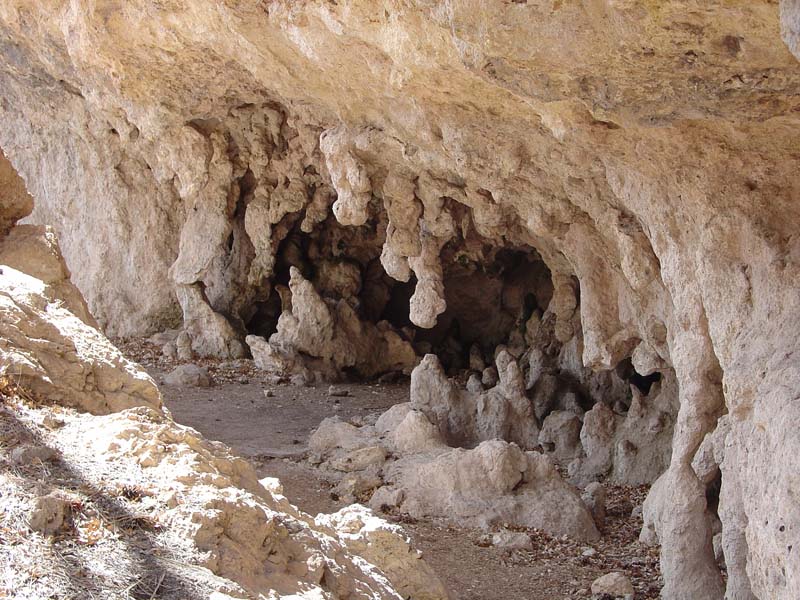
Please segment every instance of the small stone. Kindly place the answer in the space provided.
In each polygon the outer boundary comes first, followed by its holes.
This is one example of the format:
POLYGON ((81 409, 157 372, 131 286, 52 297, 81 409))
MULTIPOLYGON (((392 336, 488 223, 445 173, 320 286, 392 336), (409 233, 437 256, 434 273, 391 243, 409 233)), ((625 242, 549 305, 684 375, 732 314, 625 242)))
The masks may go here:
POLYGON ((598 552, 594 549, 595 548, 587 547, 582 550, 581 556, 586 557, 591 557, 595 556, 598 552))
POLYGON ((520 532, 506 531, 502 531, 492 535, 492 545, 498 548, 511 551, 518 550, 533 550, 533 544, 529 535, 520 532))
POLYGON ((311 386, 311 381, 309 377, 306 373, 298 373, 291 376, 289 382, 294 386, 311 386))
POLYGON ((476 373, 472 373, 467 382, 466 387, 467 391, 474 393, 481 393, 483 390, 483 385, 480 377, 476 373))
POLYGON ((616 599, 621 598, 625 600, 633 600, 634 596, 634 590, 630 579, 622 573, 618 572, 612 572, 598 578, 592 583, 591 587, 592 597, 604 598, 609 596, 616 599))
POLYGON ((328 396, 335 397, 346 397, 350 395, 350 391, 344 387, 332 385, 328 389, 328 396))
POLYGON ((34 507, 29 516, 29 526, 31 530, 38 532, 44 535, 53 535, 63 528, 65 525, 70 513, 70 504, 63 499, 53 494, 37 498, 34 507))
POLYGON ((58 455, 57 451, 46 446, 23 445, 14 449, 11 454, 11 459, 14 464, 19 465, 29 465, 38 462, 44 463, 56 459, 58 455))
POLYGON ((66 424, 63 420, 48 414, 44 417, 42 421, 42 425, 48 429, 53 430, 58 429, 64 426, 66 424))
POLYGON ((263 390, 264 396, 267 398, 271 398, 275 396, 275 395, 274 391, 270 389, 265 389, 267 390, 263 390))
POLYGON ((206 369, 193 364, 184 364, 178 366, 164 378, 164 383, 168 385, 179 385, 201 387, 209 387, 213 384, 211 377, 206 369))
POLYGON ((497 384, 498 380, 498 375, 497 370, 493 367, 488 367, 482 371, 482 377, 481 381, 484 386, 488 388, 493 387, 497 384))

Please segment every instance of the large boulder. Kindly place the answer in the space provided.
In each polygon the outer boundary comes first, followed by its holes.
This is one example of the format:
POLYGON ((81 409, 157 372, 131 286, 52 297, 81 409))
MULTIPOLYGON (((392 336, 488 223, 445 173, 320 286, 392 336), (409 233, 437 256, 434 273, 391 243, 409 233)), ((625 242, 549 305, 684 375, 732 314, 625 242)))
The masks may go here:
POLYGON ((578 540, 593 541, 599 539, 599 533, 588 509, 575 489, 562 480, 549 458, 537 453, 525 453, 516 446, 502 441, 485 441, 473 450, 453 449, 442 451, 433 458, 408 457, 389 467, 389 478, 393 479, 395 487, 404 491, 401 509, 416 517, 429 516, 446 517, 460 525, 487 527, 503 524, 541 529, 555 535, 566 535, 578 540))
POLYGON ((400 371, 409 372, 417 363, 417 356, 411 344, 405 340, 386 322, 375 324, 361 320, 351 306, 343 298, 336 301, 324 299, 310 282, 304 278, 297 267, 290 268, 291 307, 282 313, 277 324, 277 331, 267 340, 251 335, 246 338, 257 365, 263 369, 289 374, 309 370, 320 373, 329 378, 338 377, 347 370, 353 370, 363 377, 371 377, 385 372, 400 371))

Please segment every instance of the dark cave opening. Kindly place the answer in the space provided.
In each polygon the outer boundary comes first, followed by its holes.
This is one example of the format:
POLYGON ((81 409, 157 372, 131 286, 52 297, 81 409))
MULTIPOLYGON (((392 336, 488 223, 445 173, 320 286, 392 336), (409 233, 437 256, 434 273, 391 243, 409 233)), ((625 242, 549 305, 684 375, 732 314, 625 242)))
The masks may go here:
POLYGON ((378 214, 362 227, 343 227, 331 216, 308 232, 302 230, 300 220, 287 224, 289 230, 278 245, 269 293, 256 296, 245 322, 246 332, 268 339, 276 330, 280 314, 291 305, 291 294, 288 288, 291 267, 296 267, 330 306, 343 300, 352 307, 362 321, 375 324, 385 321, 404 339, 411 343, 419 357, 430 352, 437 355, 448 373, 456 374, 470 367, 470 356, 479 353, 487 365, 493 365, 496 348, 503 343, 525 348, 526 323, 535 313, 540 319, 552 298, 553 287, 549 270, 535 249, 525 246, 496 249, 484 241, 460 240, 447 245, 441 252, 444 290, 447 308, 432 329, 419 328, 410 321, 410 301, 417 283, 413 274, 408 282, 395 281, 387 275, 380 261, 381 250, 385 241, 384 215, 378 214))
POLYGON ((653 384, 661 380, 661 373, 657 372, 647 375, 638 374, 633 365, 630 357, 620 362, 616 369, 617 374, 624 380, 633 385, 645 396, 649 394, 653 384))

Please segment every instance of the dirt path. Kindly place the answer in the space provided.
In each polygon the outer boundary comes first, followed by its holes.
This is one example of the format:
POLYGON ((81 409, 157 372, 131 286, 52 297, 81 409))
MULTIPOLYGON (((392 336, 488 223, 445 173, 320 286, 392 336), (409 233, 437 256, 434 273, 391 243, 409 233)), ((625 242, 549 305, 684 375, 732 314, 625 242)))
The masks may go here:
MULTIPOLYGON (((335 511, 344 506, 329 493, 333 485, 303 459, 309 434, 324 418, 338 414, 342 419, 359 421, 371 413, 379 413, 395 403, 408 401, 408 384, 350 384, 342 386, 350 393, 345 397, 330 397, 327 386, 309 387, 278 384, 245 363, 235 366, 203 361, 217 383, 209 388, 161 385, 166 404, 176 421, 193 427, 211 439, 220 440, 255 463, 260 476, 279 477, 291 502, 310 514, 335 511)), ((642 518, 631 516, 631 510, 643 500, 647 490, 609 486, 608 518, 601 541, 591 546, 553 538, 537 531, 529 531, 534 543, 534 551, 506 551, 490 546, 483 531, 455 527, 442 522, 386 516, 402 523, 418 548, 444 581, 454 600, 545 600, 588 598, 592 580, 611 571, 623 571, 634 582, 637 600, 658 597, 660 585, 656 550, 641 546, 637 540, 642 518)), ((160 382, 169 367, 152 352, 135 355, 160 382)))

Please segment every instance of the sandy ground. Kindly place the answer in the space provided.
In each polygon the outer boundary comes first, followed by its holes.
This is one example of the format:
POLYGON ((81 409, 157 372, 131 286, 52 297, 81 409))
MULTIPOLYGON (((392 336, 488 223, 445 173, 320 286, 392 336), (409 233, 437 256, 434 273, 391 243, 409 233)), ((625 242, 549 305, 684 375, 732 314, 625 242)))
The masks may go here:
MULTIPOLYGON (((164 385, 160 382, 173 365, 160 357, 157 348, 121 343, 122 348, 144 365, 159 383, 167 406, 177 422, 194 427, 209 438, 222 441, 256 464, 260 476, 279 477, 291 502, 310 514, 335 511, 343 506, 330 491, 334 484, 304 459, 309 434, 324 418, 334 415, 356 422, 372 413, 380 413, 393 404, 408 401, 408 381, 392 384, 347 384, 336 386, 348 390, 348 397, 329 397, 328 386, 307 387, 278 383, 253 368, 250 361, 229 364, 206 360, 198 362, 207 368, 216 382, 210 388, 164 385)), ((456 527, 436 520, 415 520, 399 515, 383 515, 403 525, 414 542, 448 587, 454 600, 545 600, 590 598, 591 581, 610 571, 621 571, 632 579, 638 599, 657 598, 661 587, 657 549, 644 547, 637 541, 642 518, 631 516, 632 509, 643 501, 647 488, 608 487, 608 516, 601 541, 590 546, 563 539, 555 539, 539 531, 529 531, 535 546, 533 551, 506 551, 491 546, 484 531, 456 527)))

